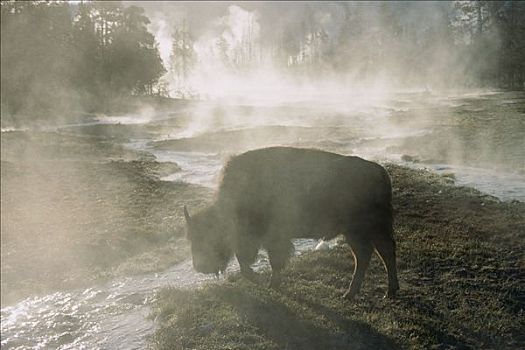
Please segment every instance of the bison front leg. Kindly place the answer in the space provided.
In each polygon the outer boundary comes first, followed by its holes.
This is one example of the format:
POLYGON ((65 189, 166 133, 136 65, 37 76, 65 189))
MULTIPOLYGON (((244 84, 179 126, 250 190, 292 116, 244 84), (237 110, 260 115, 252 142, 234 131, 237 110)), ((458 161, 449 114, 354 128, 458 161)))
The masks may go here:
POLYGON ((240 271, 242 276, 247 279, 254 282, 256 281, 256 274, 250 266, 254 263, 258 253, 259 247, 258 242, 243 235, 244 238, 237 239, 235 253, 240 266, 240 271))
POLYGON ((277 289, 280 285, 282 281, 282 277, 281 272, 288 260, 294 249, 292 244, 289 240, 287 241, 280 241, 274 242, 269 246, 267 248, 270 264, 272 269, 272 273, 270 283, 270 287, 277 289))
POLYGON ((373 248, 370 242, 354 241, 350 243, 354 257, 354 272, 352 281, 348 289, 343 296, 345 298, 349 300, 353 300, 360 290, 361 287, 364 280, 365 273, 368 267, 369 263, 371 259, 373 248))

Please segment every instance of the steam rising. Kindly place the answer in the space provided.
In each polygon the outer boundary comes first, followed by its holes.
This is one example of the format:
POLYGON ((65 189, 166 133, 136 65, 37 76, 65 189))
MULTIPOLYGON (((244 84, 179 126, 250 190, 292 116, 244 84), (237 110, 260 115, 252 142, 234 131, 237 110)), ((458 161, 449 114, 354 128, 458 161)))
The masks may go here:
MULTIPOLYGON (((451 46, 451 36, 463 42, 473 39, 455 22, 466 21, 459 15, 451 15, 454 5, 450 3, 308 3, 216 3, 201 4, 193 3, 164 4, 161 11, 157 5, 143 4, 152 18, 151 30, 155 33, 165 64, 172 43, 168 34, 175 27, 181 28, 186 22, 186 29, 191 35, 197 61, 186 83, 188 89, 205 98, 245 97, 278 98, 284 95, 303 95, 313 91, 317 94, 329 95, 337 91, 346 91, 386 89, 390 91, 409 88, 434 89, 453 86, 465 79, 461 77, 470 62, 462 62, 457 49, 451 46)), ((499 46, 498 36, 493 36, 490 43, 494 47, 499 46)), ((170 81, 170 87, 176 86, 170 81)))
POLYGON ((220 171, 227 159, 247 150, 277 145, 319 149, 379 161, 433 169, 460 185, 472 186, 504 199, 525 200, 525 123, 525 98, 522 91, 502 91, 495 88, 523 89, 525 80, 525 4, 513 1, 395 2, 182 2, 2 1, 1 205, 2 271, 2 306, 39 294, 45 295, 2 310, 2 321, 10 330, 1 347, 19 346, 24 337, 31 346, 94 346, 93 335, 105 347, 117 344, 126 348, 134 347, 121 339, 141 339, 144 334, 134 333, 154 289, 175 281, 190 286, 197 281, 188 262, 178 265, 189 254, 182 234, 183 220, 181 209, 186 204, 195 214, 208 206, 220 180, 220 171), (108 326, 114 336, 108 344, 106 334, 100 334, 99 319, 114 323, 114 308, 125 329, 108 326), (51 339, 65 325, 87 334, 51 339), (95 282, 126 276, 122 285, 111 284, 93 292, 95 282), (147 274, 173 266, 164 275, 147 274), (90 287, 84 292, 65 292, 78 287, 90 287), (17 310, 28 310, 26 324, 17 310), (129 278, 130 274, 144 274, 142 279, 129 278))

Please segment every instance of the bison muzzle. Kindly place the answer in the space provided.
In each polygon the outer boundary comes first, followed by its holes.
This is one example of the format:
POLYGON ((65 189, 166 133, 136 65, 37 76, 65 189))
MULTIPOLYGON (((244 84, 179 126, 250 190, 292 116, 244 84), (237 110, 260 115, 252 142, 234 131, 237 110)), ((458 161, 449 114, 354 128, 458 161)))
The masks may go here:
POLYGON ((271 286, 279 286, 281 271, 293 251, 292 238, 320 238, 331 239, 342 233, 351 247, 355 262, 353 279, 344 297, 351 299, 359 292, 374 249, 382 261, 388 274, 388 296, 393 298, 399 288, 396 267, 396 256, 393 229, 392 194, 390 177, 384 168, 377 164, 357 157, 341 155, 318 150, 283 147, 271 147, 247 152, 232 158, 224 168, 222 180, 214 204, 191 218, 185 206, 184 211, 192 253, 194 269, 204 273, 218 273, 224 270, 234 253, 244 277, 252 278, 254 273, 251 268, 261 247, 267 250, 272 271, 271 286))

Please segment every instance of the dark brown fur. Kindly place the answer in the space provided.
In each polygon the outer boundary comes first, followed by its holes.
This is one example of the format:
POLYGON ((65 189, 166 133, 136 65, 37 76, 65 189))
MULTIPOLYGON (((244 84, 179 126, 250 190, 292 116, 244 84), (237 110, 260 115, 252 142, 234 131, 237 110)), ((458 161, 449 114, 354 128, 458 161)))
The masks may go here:
POLYGON ((231 159, 225 167, 216 202, 209 208, 191 218, 185 209, 192 249, 194 266, 200 272, 210 273, 224 270, 232 254, 236 254, 243 276, 252 277, 253 272, 250 266, 255 260, 259 248, 263 247, 268 251, 272 272, 271 285, 278 286, 280 282, 280 272, 288 259, 292 248, 291 239, 301 237, 330 239, 342 233, 352 248, 355 259, 355 268, 352 282, 345 296, 351 299, 358 293, 374 249, 382 260, 388 274, 388 296, 394 296, 399 287, 396 270, 395 243, 392 234, 391 182, 388 173, 380 165, 355 157, 351 157, 315 150, 280 147, 273 147, 247 152, 231 159))

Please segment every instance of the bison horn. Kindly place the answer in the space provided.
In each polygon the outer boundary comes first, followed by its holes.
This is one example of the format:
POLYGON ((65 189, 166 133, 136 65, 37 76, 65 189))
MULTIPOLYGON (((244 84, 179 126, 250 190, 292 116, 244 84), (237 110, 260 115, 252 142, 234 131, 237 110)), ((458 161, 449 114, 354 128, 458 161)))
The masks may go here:
POLYGON ((184 206, 184 215, 187 223, 189 224, 191 220, 191 218, 189 214, 186 206, 184 206))

